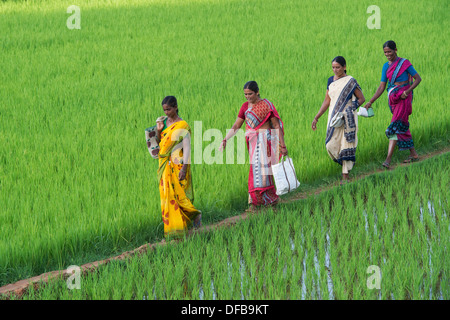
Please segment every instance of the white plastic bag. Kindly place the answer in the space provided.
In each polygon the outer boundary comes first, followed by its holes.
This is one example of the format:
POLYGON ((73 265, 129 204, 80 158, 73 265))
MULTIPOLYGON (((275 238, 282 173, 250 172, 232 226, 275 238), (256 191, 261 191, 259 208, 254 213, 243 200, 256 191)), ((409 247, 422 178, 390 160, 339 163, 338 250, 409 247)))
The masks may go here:
POLYGON ((278 164, 272 165, 272 170, 274 178, 276 189, 276 195, 282 195, 292 191, 300 186, 300 182, 297 179, 292 159, 287 156, 282 158, 278 164))
POLYGON ((374 116, 374 112, 372 108, 369 108, 367 109, 363 107, 360 107, 358 112, 357 115, 360 116, 365 117, 369 118, 367 117, 372 117, 374 116))
POLYGON ((337 128, 341 127, 344 123, 344 113, 342 112, 337 112, 333 117, 330 122, 330 126, 333 127, 337 128))

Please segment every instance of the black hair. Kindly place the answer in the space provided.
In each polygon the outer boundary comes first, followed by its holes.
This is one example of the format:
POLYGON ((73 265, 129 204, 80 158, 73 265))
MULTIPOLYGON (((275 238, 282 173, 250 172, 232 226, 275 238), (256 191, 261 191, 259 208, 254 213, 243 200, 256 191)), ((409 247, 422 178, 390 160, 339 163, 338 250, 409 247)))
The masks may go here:
POLYGON ((162 106, 166 104, 167 105, 171 107, 177 107, 177 115, 178 113, 178 109, 177 100, 175 96, 167 96, 163 99, 162 104, 162 106))
POLYGON ((248 89, 254 91, 256 94, 257 92, 259 97, 259 89, 258 85, 256 81, 248 81, 244 86, 243 90, 244 89, 248 89))
MULTIPOLYGON (((336 56, 332 61, 332 62, 336 62, 340 64, 341 66, 345 67, 346 65, 346 61, 344 57, 342 56, 336 56)), ((346 74, 346 70, 344 70, 345 72, 346 74)))
POLYGON ((390 40, 386 42, 383 45, 383 49, 387 47, 391 49, 391 50, 395 50, 397 49, 396 44, 394 41, 390 40))

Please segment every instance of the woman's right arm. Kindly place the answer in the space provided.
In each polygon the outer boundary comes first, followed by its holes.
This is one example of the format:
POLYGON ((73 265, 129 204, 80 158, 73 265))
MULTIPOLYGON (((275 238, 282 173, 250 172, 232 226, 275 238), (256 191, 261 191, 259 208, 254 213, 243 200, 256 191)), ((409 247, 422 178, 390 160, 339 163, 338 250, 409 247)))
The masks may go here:
POLYGON ((384 91, 386 87, 386 82, 380 82, 380 84, 374 95, 369 101, 369 102, 364 105, 363 107, 367 109, 368 108, 370 108, 375 101, 381 96, 384 91))
POLYGON ((239 117, 238 117, 232 127, 228 132, 225 138, 222 142, 221 146, 219 147, 219 151, 223 151, 223 150, 226 146, 226 141, 233 137, 236 133, 241 127, 245 120, 239 117))
POLYGON ((331 101, 331 98, 329 97, 328 90, 327 90, 325 98, 321 106, 312 123, 312 130, 316 130, 316 125, 317 123, 319 118, 325 113, 329 106, 331 101))

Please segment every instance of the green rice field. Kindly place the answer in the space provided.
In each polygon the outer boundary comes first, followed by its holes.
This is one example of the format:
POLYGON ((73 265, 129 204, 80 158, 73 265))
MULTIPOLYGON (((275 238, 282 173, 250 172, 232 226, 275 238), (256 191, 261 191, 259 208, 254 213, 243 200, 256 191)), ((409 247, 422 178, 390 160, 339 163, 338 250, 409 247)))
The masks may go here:
POLYGON ((286 299, 337 299, 390 299, 401 300, 450 299, 449 256, 450 230, 450 187, 449 170, 450 152, 446 154, 408 167, 401 167, 392 172, 379 173, 344 187, 336 187, 317 196, 283 205, 277 212, 271 210, 248 218, 230 229, 223 228, 204 234, 197 234, 179 243, 158 248, 154 251, 123 261, 114 261, 81 278, 80 289, 69 290, 65 280, 54 280, 37 291, 31 288, 22 299, 193 299, 197 300, 286 299), (380 268, 379 288, 371 286, 369 266, 380 268))
MULTIPOLYGON (((325 149, 326 114, 320 120, 314 133, 310 126, 325 97, 327 79, 332 75, 331 60, 338 55, 346 57, 348 74, 356 78, 368 102, 379 84, 384 57, 382 46, 386 40, 396 40, 399 56, 408 58, 423 79, 414 94, 411 130, 419 155, 449 146, 450 117, 447 90, 449 27, 448 1, 436 0, 431 3, 418 0, 379 1, 381 29, 367 28, 369 1, 221 0, 81 0, 77 2, 50 0, 46 1, 1 1, 0 11, 0 286, 47 272, 103 259, 163 238, 156 163, 146 148, 144 130, 163 114, 160 101, 167 95, 177 96, 180 114, 193 128, 193 158, 203 159, 223 138, 208 139, 204 134, 211 128, 224 135, 231 127, 244 100, 243 85, 250 80, 258 81, 261 96, 273 102, 284 122, 286 144, 302 185, 300 191, 334 182, 340 178, 341 168, 330 159, 325 149), (80 29, 68 29, 68 7, 75 4, 80 8, 80 29)), ((117 262, 89 278, 94 287, 75 292, 59 291, 57 283, 42 293, 31 293, 26 297, 109 298, 138 298, 146 294, 159 299, 225 297, 265 298, 391 298, 448 299, 448 287, 436 291, 433 285, 449 277, 441 262, 448 250, 442 245, 448 238, 448 157, 442 157, 430 167, 419 164, 392 174, 396 185, 387 173, 304 202, 286 205, 275 214, 270 213, 245 222, 236 229, 243 237, 231 237, 226 229, 202 236, 152 254, 152 261, 117 262), (140 287, 132 281, 123 291, 107 291, 119 272, 126 270, 132 280, 142 275, 130 271, 155 267, 167 255, 177 264, 190 256, 201 265, 201 274, 174 273, 174 279, 150 275, 140 287), (378 264, 387 285, 377 292, 365 290, 366 267, 378 264), (221 264, 212 266, 198 257, 214 255, 226 243, 230 243, 230 251, 220 253, 221 264), (327 246, 333 290, 331 296, 323 263, 327 246), (274 256, 265 267, 258 263, 265 254, 274 256), (242 289, 239 270, 241 257, 245 262, 242 289), (215 278, 222 271, 233 279, 231 289, 227 278, 215 278), (397 278, 390 278, 393 270, 405 266, 397 278), (428 200, 432 203, 436 216, 428 214, 428 200), (260 252, 272 240, 271 252, 260 252), (277 290, 289 282, 290 291, 277 290), (186 283, 186 293, 179 285, 182 278, 186 283), (406 187, 405 202, 398 198, 406 187), (423 222, 417 215, 423 208, 423 222), (299 281, 306 267, 305 281, 299 281)), ((203 212, 204 226, 243 212, 247 207, 247 184, 249 165, 245 163, 193 163, 194 205, 203 212)), ((359 120, 357 160, 353 175, 379 168, 388 150, 385 130, 391 120, 386 94, 374 103, 375 118, 359 120)), ((402 161, 408 153, 397 151, 393 162, 402 161)))

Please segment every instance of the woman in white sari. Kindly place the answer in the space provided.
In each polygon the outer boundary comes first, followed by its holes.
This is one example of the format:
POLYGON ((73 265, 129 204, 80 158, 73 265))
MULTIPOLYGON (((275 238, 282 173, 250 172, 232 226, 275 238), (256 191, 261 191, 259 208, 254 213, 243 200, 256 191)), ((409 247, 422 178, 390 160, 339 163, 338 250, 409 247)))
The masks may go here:
POLYGON ((328 154, 333 160, 342 166, 342 179, 341 184, 349 180, 349 171, 353 168, 355 161, 356 149, 358 141, 357 139, 358 125, 356 110, 360 105, 364 103, 365 99, 360 87, 357 82, 353 77, 346 74, 346 61, 342 56, 338 56, 333 59, 332 64, 333 71, 335 75, 330 77, 328 80, 326 95, 321 107, 315 117, 312 123, 312 129, 316 130, 317 123, 320 117, 329 109, 328 115, 326 139, 325 143, 328 154), (338 117, 342 117, 341 124, 332 125, 338 117))

